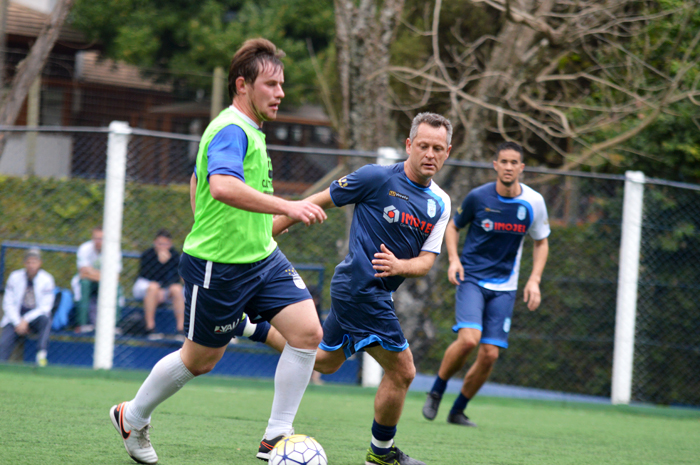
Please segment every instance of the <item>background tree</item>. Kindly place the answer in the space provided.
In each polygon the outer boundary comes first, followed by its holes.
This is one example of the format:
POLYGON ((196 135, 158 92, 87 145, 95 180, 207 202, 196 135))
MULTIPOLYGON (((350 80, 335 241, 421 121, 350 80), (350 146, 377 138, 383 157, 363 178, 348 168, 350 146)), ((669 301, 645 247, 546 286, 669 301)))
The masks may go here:
POLYGON ((73 26, 104 45, 104 56, 152 70, 163 71, 181 87, 199 86, 208 89, 211 71, 217 66, 227 67, 233 53, 246 39, 262 36, 271 40, 287 54, 285 103, 296 105, 309 102, 319 102, 319 91, 316 74, 309 52, 309 44, 321 62, 325 60, 333 39, 333 10, 331 0, 108 0, 97 2, 90 0, 77 0, 72 16, 73 26), (208 76, 197 78, 197 72, 208 76))
MULTIPOLYGON (((42 70, 73 4, 73 0, 58 0, 53 10, 48 23, 44 26, 30 50, 26 58, 18 65, 8 91, 4 94, 0 110, 0 124, 13 126, 27 96, 30 87, 42 70)), ((0 137, 0 155, 3 151, 6 138, 4 132, 0 137)))
MULTIPOLYGON (((388 68, 395 80, 396 108, 411 113, 417 108, 427 105, 449 114, 457 125, 454 156, 472 160, 484 160, 489 157, 494 143, 503 139, 519 141, 538 162, 569 169, 600 165, 614 166, 646 155, 634 149, 635 140, 662 116, 674 118, 697 110, 700 15, 696 2, 679 0, 652 2, 631 0, 601 1, 468 0, 445 3, 436 0, 431 13, 415 6, 407 20, 410 31, 402 31, 399 41, 417 43, 427 56, 421 61, 408 66, 396 61, 388 68)), ((693 122, 688 115, 683 121, 693 122)))

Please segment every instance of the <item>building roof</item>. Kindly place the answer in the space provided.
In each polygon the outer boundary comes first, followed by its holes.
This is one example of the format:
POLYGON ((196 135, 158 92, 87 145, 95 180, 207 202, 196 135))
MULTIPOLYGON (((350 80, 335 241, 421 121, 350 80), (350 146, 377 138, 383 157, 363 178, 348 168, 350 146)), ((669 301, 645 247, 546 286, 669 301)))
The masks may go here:
POLYGON ((138 67, 109 59, 100 58, 99 52, 95 51, 83 51, 76 54, 76 79, 87 83, 107 85, 137 89, 145 89, 166 92, 172 92, 172 85, 168 83, 162 83, 158 82, 154 79, 144 76, 138 67))
MULTIPOLYGON (((6 34, 28 37, 37 37, 43 28, 50 20, 50 15, 14 2, 9 2, 7 10, 6 29, 6 34)), ((69 27, 71 26, 64 25, 59 35, 58 42, 68 42, 86 44, 86 38, 84 34, 69 27)))

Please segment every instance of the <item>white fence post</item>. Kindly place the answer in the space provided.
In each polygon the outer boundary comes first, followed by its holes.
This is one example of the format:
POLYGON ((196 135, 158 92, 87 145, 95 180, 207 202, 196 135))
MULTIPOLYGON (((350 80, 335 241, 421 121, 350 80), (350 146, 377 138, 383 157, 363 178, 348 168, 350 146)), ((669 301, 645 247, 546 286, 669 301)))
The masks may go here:
POLYGON ((624 192, 622 226, 619 265, 617 302, 615 330, 611 395, 611 403, 616 404, 629 404, 631 399, 633 368, 634 345, 641 235, 642 230, 643 198, 645 177, 644 173, 636 171, 627 171, 624 192))
POLYGON ((110 124, 108 140, 103 227, 103 242, 101 254, 101 260, 93 367, 97 369, 111 369, 113 364, 114 341, 118 292, 118 281, 121 263, 121 239, 127 148, 131 129, 126 122, 115 121, 110 124))

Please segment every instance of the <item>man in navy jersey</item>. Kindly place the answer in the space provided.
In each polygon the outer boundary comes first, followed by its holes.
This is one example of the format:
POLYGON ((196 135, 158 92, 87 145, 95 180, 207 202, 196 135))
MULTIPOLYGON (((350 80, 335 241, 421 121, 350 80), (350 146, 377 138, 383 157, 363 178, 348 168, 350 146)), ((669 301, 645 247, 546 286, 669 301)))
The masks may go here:
MULTIPOLYGON (((406 277, 419 277, 427 274, 440 251, 445 229, 450 217, 450 199, 431 179, 440 169, 449 155, 452 127, 448 119, 436 114, 422 113, 414 118, 406 147, 407 161, 387 166, 367 165, 331 184, 330 188, 307 199, 325 208, 355 204, 348 255, 337 267, 331 283, 331 310, 323 326, 324 335, 314 368, 324 374, 334 373, 355 351, 366 350, 386 371, 376 394, 371 444, 366 457, 366 464, 421 465, 425 463, 409 457, 394 445, 394 438, 407 391, 415 375, 413 358, 395 312, 392 295, 406 277)), ((295 222, 287 217, 279 217, 274 220, 273 234, 279 233, 295 222)))
POLYGON ((449 259, 448 280, 457 286, 456 297, 456 324, 452 329, 458 334, 457 338, 447 349, 434 384, 423 408, 423 415, 429 420, 434 420, 448 380, 463 367, 471 351, 480 344, 476 360, 466 374, 461 391, 447 417, 448 423, 466 426, 477 426, 463 413, 468 401, 473 398, 489 376, 498 357, 500 348, 507 348, 513 308, 515 300, 524 236, 528 233, 534 240, 533 269, 524 289, 524 301, 532 312, 539 307, 541 300, 539 285, 548 255, 548 237, 550 233, 545 202, 541 195, 517 180, 524 168, 522 147, 512 142, 505 142, 498 147, 493 165, 497 175, 497 180, 472 190, 466 197, 446 230, 445 239, 449 259), (458 253, 459 230, 470 223, 461 257, 458 253))

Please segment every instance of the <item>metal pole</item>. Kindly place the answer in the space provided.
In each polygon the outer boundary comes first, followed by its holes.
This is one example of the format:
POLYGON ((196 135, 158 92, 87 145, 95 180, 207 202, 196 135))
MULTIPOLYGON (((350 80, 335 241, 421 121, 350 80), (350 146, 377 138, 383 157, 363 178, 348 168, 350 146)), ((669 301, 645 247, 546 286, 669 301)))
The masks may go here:
POLYGON ((611 403, 616 404, 630 404, 632 389, 633 365, 638 282, 643 208, 643 197, 645 177, 643 172, 627 171, 626 176, 623 206, 622 233, 621 237, 616 317, 613 362, 613 368, 611 394, 611 403))
POLYGON ((211 112, 210 117, 211 121, 223 110, 224 92, 224 84, 225 82, 224 71, 222 67, 216 67, 214 71, 212 86, 211 112))
POLYGON ((127 147, 131 131, 129 125, 125 122, 114 121, 109 125, 110 130, 108 138, 106 178, 103 229, 104 234, 101 256, 101 263, 93 368, 98 369, 111 369, 113 364, 114 339, 116 318, 118 283, 121 259, 121 237, 125 181, 127 147))

